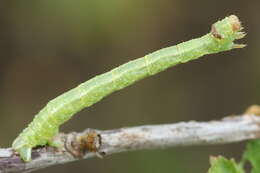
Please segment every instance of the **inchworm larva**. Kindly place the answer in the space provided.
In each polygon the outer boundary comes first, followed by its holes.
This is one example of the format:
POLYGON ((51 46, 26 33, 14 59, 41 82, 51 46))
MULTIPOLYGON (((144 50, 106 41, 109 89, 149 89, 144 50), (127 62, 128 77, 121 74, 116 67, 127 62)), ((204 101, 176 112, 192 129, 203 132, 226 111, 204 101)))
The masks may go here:
POLYGON ((155 74, 175 65, 199 58, 204 55, 230 50, 234 48, 241 48, 245 46, 241 44, 235 44, 233 41, 237 39, 243 38, 245 34, 241 32, 242 28, 239 20, 236 16, 232 15, 220 21, 219 21, 212 25, 211 32, 199 38, 184 42, 177 45, 162 49, 135 60, 131 61, 103 74, 97 76, 76 87, 52 100, 36 115, 34 119, 29 125, 14 141, 11 147, 18 152, 24 161, 31 161, 31 149, 36 146, 42 146, 47 144, 55 146, 50 140, 56 135, 57 135, 59 126, 71 118, 76 113, 86 107, 88 107, 99 101, 104 97, 116 91, 124 88, 144 78, 155 74))

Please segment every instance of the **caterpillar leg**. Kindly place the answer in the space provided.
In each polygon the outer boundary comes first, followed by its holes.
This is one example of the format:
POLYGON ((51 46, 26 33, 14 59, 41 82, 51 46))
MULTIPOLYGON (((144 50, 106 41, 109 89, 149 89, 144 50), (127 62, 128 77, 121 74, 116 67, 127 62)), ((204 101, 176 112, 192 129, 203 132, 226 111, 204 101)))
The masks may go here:
POLYGON ((58 148, 60 148, 64 145, 63 144, 61 141, 49 140, 47 144, 50 146, 58 148))
POLYGON ((63 144, 61 141, 57 141, 53 139, 59 134, 59 130, 58 128, 55 132, 55 134, 53 138, 49 140, 48 140, 47 144, 50 146, 58 148, 60 148, 64 145, 63 144))
POLYGON ((23 161, 27 162, 31 161, 31 156, 32 148, 28 147, 23 147, 17 150, 17 151, 22 159, 23 161))

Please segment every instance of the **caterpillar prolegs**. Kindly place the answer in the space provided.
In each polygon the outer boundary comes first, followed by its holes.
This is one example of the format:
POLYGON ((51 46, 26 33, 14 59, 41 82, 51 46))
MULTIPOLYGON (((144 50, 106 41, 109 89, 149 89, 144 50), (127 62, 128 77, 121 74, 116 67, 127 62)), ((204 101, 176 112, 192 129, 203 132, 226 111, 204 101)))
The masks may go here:
POLYGON ((235 44, 234 40, 242 38, 246 35, 242 32, 241 33, 242 27, 239 20, 234 14, 212 25, 211 32, 199 38, 184 42, 177 45, 162 49, 135 60, 131 61, 103 74, 97 76, 76 87, 52 100, 36 115, 34 119, 29 125, 14 141, 11 147, 18 152, 24 161, 31 161, 31 151, 33 147, 46 145, 47 144, 52 145, 51 140, 56 134, 57 136, 59 126, 71 118, 76 113, 86 107, 88 107, 99 101, 104 97, 116 91, 124 88, 134 83, 139 80, 157 73, 177 64, 184 63, 191 60, 196 59, 204 55, 230 50, 234 48, 241 48, 245 46, 242 44, 235 44))

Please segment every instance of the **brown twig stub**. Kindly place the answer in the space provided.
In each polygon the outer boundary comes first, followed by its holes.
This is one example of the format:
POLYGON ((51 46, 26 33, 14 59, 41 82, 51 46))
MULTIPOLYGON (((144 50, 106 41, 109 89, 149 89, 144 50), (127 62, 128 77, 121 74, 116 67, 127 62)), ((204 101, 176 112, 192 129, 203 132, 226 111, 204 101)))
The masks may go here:
MULTIPOLYGON (((82 158, 87 152, 91 152, 98 153, 102 143, 101 135, 97 132, 97 130, 92 129, 88 129, 86 130, 80 134, 75 132, 68 135, 66 141, 64 145, 65 149, 76 158, 82 158)), ((99 154, 98 155, 99 157, 99 154)))
POLYGON ((84 136, 80 136, 79 139, 80 142, 83 146, 87 150, 91 152, 98 152, 100 147, 101 147, 102 143, 101 135, 99 134, 95 131, 91 131, 84 136))

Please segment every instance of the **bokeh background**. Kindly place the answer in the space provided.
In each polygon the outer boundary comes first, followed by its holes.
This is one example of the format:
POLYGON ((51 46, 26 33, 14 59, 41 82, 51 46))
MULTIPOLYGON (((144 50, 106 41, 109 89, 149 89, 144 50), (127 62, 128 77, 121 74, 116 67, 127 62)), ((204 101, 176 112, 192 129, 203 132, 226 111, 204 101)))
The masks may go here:
MULTIPOLYGON (((91 107, 82 111, 60 129, 65 132, 76 131, 81 131, 86 128, 110 129, 136 125, 170 123, 192 120, 205 121, 221 118, 228 115, 241 113, 251 104, 260 103, 260 57, 260 23, 259 0, 244 1, 226 0, 211 1, 207 0, 196 1, 184 0, 114 0, 107 1, 93 0, 43 0, 13 1, 1 1, 0 6, 0 141, 0 147, 9 147, 13 140, 32 119, 37 112, 51 99, 96 75, 107 71, 125 62, 142 56, 155 50, 182 42, 209 32, 211 24, 227 15, 234 14, 238 15, 242 21, 248 35, 241 42, 248 44, 247 48, 207 56, 199 60, 190 62, 170 69, 155 76, 144 80, 119 92, 113 94, 91 107)), ((104 159, 90 159, 53 167, 38 171, 40 173, 68 172, 117 173, 145 172, 154 173, 165 172, 188 173, 206 173, 209 166, 208 160, 210 155, 222 155, 239 159, 245 143, 213 146, 173 148, 161 150, 152 150, 124 153, 108 156, 104 159)))

